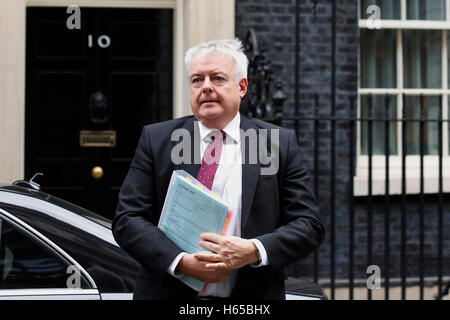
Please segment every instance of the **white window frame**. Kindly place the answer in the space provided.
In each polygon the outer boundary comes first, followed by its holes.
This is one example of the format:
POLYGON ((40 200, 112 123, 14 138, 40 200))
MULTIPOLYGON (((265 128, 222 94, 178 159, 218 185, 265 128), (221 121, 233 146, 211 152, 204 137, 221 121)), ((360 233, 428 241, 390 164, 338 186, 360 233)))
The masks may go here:
MULTIPOLYGON (((446 21, 406 20, 406 0, 401 0, 401 18, 397 20, 381 20, 381 29, 397 29, 397 47, 396 54, 397 76, 395 89, 389 88, 361 88, 361 57, 358 55, 358 117, 360 117, 361 95, 382 95, 389 94, 397 97, 397 114, 398 120, 402 118, 403 102, 402 95, 418 96, 422 94, 426 96, 442 95, 442 119, 449 119, 449 101, 450 95, 448 73, 448 58, 447 35, 450 28, 450 0, 446 0, 446 21), (442 30, 442 89, 408 89, 403 87, 404 80, 403 75, 403 45, 402 32, 405 29, 430 30, 442 30)), ((389 156, 389 194, 402 194, 402 124, 400 120, 397 126, 397 155, 389 156)), ((356 174, 354 178, 354 196, 368 196, 368 172, 369 157, 361 154, 361 121, 357 123, 357 161, 356 174)), ((424 193, 439 193, 439 155, 424 155, 424 193)), ((406 160, 406 194, 420 194, 420 155, 407 155, 406 160)), ((385 195, 385 167, 386 159, 385 155, 373 155, 372 160, 372 195, 385 195)), ((443 157, 443 192, 450 192, 450 175, 449 126, 449 122, 443 122, 442 129, 443 157)), ((358 1, 358 16, 360 29, 369 29, 373 22, 360 17, 360 1, 358 1)))

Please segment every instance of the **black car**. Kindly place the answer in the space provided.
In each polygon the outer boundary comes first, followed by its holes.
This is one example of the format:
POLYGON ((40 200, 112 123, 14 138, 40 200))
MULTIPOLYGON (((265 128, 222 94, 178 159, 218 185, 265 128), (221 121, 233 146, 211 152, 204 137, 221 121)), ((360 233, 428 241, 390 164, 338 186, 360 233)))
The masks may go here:
MULTIPOLYGON (((132 299, 135 278, 140 265, 118 246, 113 237, 111 230, 111 221, 99 215, 39 190, 39 186, 32 181, 19 181, 10 186, 0 186, 0 299, 90 299, 97 300, 120 299, 132 299)), ((286 284, 286 299, 327 299, 318 285, 310 283, 300 283, 298 279, 289 279, 286 284)))
POLYGON ((37 190, 30 184, 23 187, 17 186, 4 186, 0 188, 0 299, 131 299, 134 288, 135 275, 138 269, 138 263, 126 254, 116 243, 111 233, 111 221, 75 205, 37 190))

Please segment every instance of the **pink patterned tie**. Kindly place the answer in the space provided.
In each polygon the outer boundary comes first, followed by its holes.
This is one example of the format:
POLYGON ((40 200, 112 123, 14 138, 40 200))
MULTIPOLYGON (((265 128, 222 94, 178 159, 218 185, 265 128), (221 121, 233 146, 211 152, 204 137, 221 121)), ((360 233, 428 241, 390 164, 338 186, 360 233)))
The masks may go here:
POLYGON ((219 131, 223 134, 219 134, 219 132, 214 132, 211 138, 212 140, 207 147, 204 153, 202 160, 201 166, 197 176, 197 180, 210 190, 212 186, 215 175, 219 164, 222 148, 222 144, 227 134, 223 131, 219 131))

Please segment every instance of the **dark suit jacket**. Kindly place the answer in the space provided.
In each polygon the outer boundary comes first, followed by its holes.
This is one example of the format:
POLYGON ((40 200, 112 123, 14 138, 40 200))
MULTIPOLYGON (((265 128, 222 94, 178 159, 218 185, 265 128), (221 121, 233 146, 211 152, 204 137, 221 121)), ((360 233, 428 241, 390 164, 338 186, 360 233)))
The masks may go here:
MULTIPOLYGON (((242 187, 241 237, 247 239, 256 238, 263 244, 269 257, 270 265, 258 268, 247 266, 240 268, 237 283, 230 297, 240 299, 284 299, 284 278, 283 267, 310 254, 320 246, 324 236, 324 230, 318 215, 318 206, 311 190, 307 171, 293 131, 241 115, 241 127, 244 131, 264 129, 279 129, 279 171, 273 175, 260 175, 261 164, 258 156, 258 163, 251 162, 248 156, 248 146, 243 150, 242 187)), ((184 299, 195 298, 197 293, 166 272, 169 265, 182 250, 163 234, 157 226, 168 186, 173 170, 182 169, 196 177, 201 163, 194 164, 194 116, 187 116, 181 118, 145 126, 142 133, 134 158, 120 191, 119 200, 113 225, 113 234, 119 245, 141 264, 142 268, 136 280, 135 299, 184 299), (171 140, 171 135, 174 129, 185 128, 192 136, 191 153, 191 164, 173 165, 171 158, 172 148, 180 142, 171 140)))

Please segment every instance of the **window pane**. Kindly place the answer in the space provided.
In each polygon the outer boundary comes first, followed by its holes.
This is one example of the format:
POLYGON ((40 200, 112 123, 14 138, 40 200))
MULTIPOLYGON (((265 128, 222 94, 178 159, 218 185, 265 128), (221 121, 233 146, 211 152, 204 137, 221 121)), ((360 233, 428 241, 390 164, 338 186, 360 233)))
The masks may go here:
POLYGON ((447 49, 449 53, 448 56, 448 80, 450 84, 450 50, 449 52, 450 48, 450 32, 447 31, 447 49))
MULTIPOLYGON (((423 137, 424 145, 424 155, 438 155, 438 123, 434 121, 432 122, 424 122, 424 133, 423 137)), ((416 121, 407 121, 406 130, 407 154, 410 155, 420 155, 420 150, 421 137, 420 132, 420 122, 416 121)), ((424 119, 438 119, 439 105, 440 96, 424 96, 423 101, 424 119)), ((406 119, 420 119, 421 115, 420 113, 421 97, 419 96, 406 96, 406 119)))
POLYGON ((361 44, 361 88, 396 88, 396 30, 385 29, 377 30, 361 29, 360 46, 361 44))
POLYGON ((373 13, 367 13, 368 7, 372 5, 376 5, 380 8, 381 12, 381 19, 401 19, 400 0, 361 0, 361 4, 360 8, 361 10, 360 19, 368 19, 373 13))
POLYGON ((442 64, 441 60, 442 44, 442 31, 436 30, 403 30, 403 37, 404 72, 404 84, 405 88, 442 88, 442 72, 441 68, 442 64))
POLYGON ((445 20, 445 0, 407 0, 407 19, 414 20, 445 20))
MULTIPOLYGON (((385 111, 386 99, 385 95, 372 95, 372 116, 369 115, 369 96, 365 95, 361 95, 361 118, 375 118, 382 119, 386 118, 386 113, 385 111)), ((372 121, 372 155, 385 155, 385 121, 372 121)), ((389 155, 397 155, 397 122, 394 121, 389 123, 389 155)), ((368 121, 361 121, 361 155, 368 155, 368 121)), ((390 96, 389 101, 389 113, 388 117, 391 119, 397 119, 397 101, 396 96, 390 96)))

